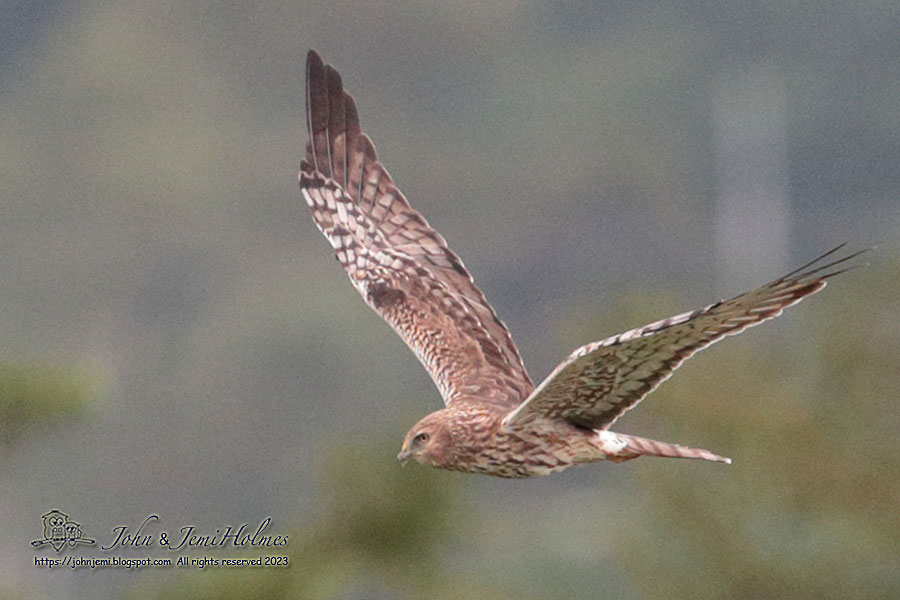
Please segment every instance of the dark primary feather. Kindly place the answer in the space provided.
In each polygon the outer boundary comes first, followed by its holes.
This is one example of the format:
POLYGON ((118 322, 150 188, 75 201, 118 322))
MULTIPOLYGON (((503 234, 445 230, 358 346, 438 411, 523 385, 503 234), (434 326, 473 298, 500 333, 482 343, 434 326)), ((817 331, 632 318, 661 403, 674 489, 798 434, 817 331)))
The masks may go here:
POLYGON ((538 418, 561 419, 578 426, 605 430, 622 414, 633 407, 664 381, 689 357, 728 335, 733 335, 781 314, 783 309, 822 289, 829 278, 849 269, 833 269, 868 250, 863 250, 811 269, 845 246, 842 244, 800 268, 764 286, 731 299, 717 302, 702 309, 679 315, 587 345, 577 350, 551 373, 533 392, 526 401, 503 420, 506 427, 520 427, 538 418))
POLYGON ((306 116, 309 140, 299 176, 300 185, 318 227, 334 247, 337 257, 364 299, 399 333, 433 377, 447 403, 461 396, 479 396, 484 403, 508 410, 524 399, 533 387, 510 334, 486 300, 456 254, 449 249, 445 241, 407 201, 378 159, 370 139, 361 130, 353 98, 343 90, 340 75, 329 65, 324 65, 316 51, 309 51, 306 68, 306 116))
POLYGON ((796 270, 751 292, 584 346, 572 354, 535 390, 509 333, 446 242, 407 201, 377 158, 372 141, 361 131, 354 99, 343 90, 340 75, 311 50, 306 65, 306 117, 309 139, 299 175, 300 187, 316 224, 333 247, 338 260, 365 301, 395 329, 422 362, 443 395, 447 407, 425 417, 409 431, 398 459, 414 459, 436 467, 508 477, 532 477, 597 460, 628 460, 643 455, 730 461, 709 451, 605 431, 617 418, 665 381, 683 361, 714 342, 779 315, 784 308, 823 288, 827 279, 848 269, 838 267, 860 253, 826 262, 842 245, 796 270), (432 433, 429 445, 411 445, 424 431, 432 433))

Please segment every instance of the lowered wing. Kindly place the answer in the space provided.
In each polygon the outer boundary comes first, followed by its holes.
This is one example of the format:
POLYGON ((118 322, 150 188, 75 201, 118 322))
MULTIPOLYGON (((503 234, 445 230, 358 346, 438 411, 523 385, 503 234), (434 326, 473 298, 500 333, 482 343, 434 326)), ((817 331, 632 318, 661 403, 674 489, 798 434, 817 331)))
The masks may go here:
POLYGON ((504 427, 515 428, 539 418, 564 420, 574 425, 594 429, 606 429, 622 414, 636 405, 671 375, 686 359, 717 341, 780 315, 783 309, 824 288, 827 279, 847 269, 828 270, 857 256, 865 250, 820 266, 821 261, 841 249, 843 245, 832 250, 801 268, 757 289, 695 311, 679 315, 579 348, 552 372, 521 405, 504 418, 504 427))

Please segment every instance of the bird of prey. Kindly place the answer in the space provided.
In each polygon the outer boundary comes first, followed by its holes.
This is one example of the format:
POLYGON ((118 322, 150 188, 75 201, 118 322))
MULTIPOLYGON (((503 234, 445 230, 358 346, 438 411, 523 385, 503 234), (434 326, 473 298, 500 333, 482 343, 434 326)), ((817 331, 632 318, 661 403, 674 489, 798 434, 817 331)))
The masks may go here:
POLYGON ((442 395, 445 407, 424 417, 406 434, 398 459, 404 463, 409 459, 438 468, 512 478, 542 476, 571 466, 602 460, 623 461, 642 456, 679 457, 731 463, 730 459, 702 450, 610 431, 612 424, 668 378, 687 358, 717 341, 780 315, 783 309, 824 288, 827 279, 847 269, 834 269, 859 253, 826 262, 842 245, 797 270, 752 291, 578 348, 535 388, 510 334, 460 260, 445 241, 407 201, 377 157, 371 140, 361 129, 354 100, 344 89, 338 72, 311 49, 306 62, 306 119, 309 138, 298 178, 301 190, 316 224, 333 247, 336 257, 365 301, 393 327, 424 365, 442 395))

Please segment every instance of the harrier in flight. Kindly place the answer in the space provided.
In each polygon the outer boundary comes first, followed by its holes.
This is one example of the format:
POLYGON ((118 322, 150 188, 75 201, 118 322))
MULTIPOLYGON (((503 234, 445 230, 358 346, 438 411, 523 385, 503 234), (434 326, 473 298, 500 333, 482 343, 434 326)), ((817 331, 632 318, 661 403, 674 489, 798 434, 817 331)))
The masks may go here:
POLYGON ((412 460, 438 468, 514 478, 539 476, 598 460, 624 461, 641 456, 689 458, 730 463, 729 459, 704 450, 614 432, 609 429, 620 415, 634 407, 689 357, 717 341, 780 315, 783 309, 824 288, 827 279, 846 269, 833 269, 859 253, 825 263, 842 245, 804 266, 753 291, 578 348, 535 388, 509 333, 456 254, 449 249, 445 241, 407 201, 377 157, 371 139, 361 131, 354 99, 344 91, 339 73, 310 50, 306 65, 306 117, 309 139, 299 174, 299 184, 316 224, 332 246, 341 265, 368 305, 385 319, 404 340, 431 375, 444 400, 445 407, 424 417, 406 434, 398 460, 412 460))

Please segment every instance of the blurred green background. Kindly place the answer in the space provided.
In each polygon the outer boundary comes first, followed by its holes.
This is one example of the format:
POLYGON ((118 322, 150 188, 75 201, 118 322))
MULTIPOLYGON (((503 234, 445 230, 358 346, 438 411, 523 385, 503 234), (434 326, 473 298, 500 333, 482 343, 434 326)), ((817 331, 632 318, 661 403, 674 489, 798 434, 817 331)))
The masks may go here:
MULTIPOLYGON (((8 0, 0 5, 0 441, 0 598, 786 598, 895 598, 900 596, 900 247, 900 5, 888 1, 771 3, 614 2, 190 2, 8 0), (441 402, 427 375, 395 335, 359 300, 310 219, 294 180, 305 141, 302 77, 306 49, 316 48, 339 69, 383 160, 406 196, 455 247, 510 329, 537 381, 576 346, 729 296, 773 278, 845 240, 855 249, 879 243, 868 268, 846 275, 778 320, 700 354, 616 429, 707 448, 735 459, 733 467, 664 459, 593 465, 535 481, 506 481, 399 466, 394 458, 406 428, 441 402), (290 534, 288 569, 47 570, 33 565, 42 513, 62 509, 100 541, 156 512, 169 530, 188 524, 207 529, 272 519, 272 532, 290 534)), ((81 546, 70 554, 104 556, 81 546)))

